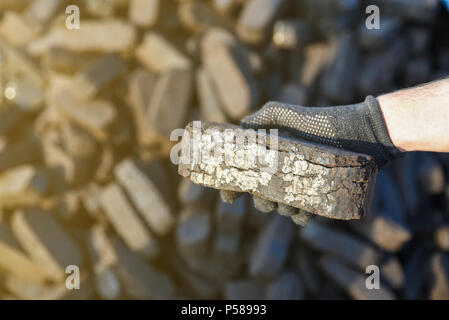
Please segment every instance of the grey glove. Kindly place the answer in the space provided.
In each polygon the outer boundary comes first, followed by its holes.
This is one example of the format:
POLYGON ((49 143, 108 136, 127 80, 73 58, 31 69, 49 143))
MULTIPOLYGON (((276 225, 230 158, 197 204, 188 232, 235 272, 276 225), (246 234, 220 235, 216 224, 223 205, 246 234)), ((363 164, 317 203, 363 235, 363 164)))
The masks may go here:
MULTIPOLYGON (((268 213, 277 210, 278 213, 285 216, 291 217, 294 222, 299 225, 304 226, 311 221, 314 217, 314 215, 290 206, 281 203, 277 203, 273 202, 254 196, 253 197, 253 201, 255 208, 260 211, 268 213)), ((242 193, 233 191, 220 190, 220 194, 222 201, 229 203, 233 202, 242 195, 242 193)))
MULTIPOLYGON (((285 104, 277 102, 269 102, 258 111, 244 118, 241 123, 244 128, 267 129, 273 128, 284 129, 305 140, 336 147, 373 156, 378 166, 382 167, 391 160, 399 158, 403 155, 392 143, 379 105, 375 97, 369 95, 364 102, 346 106, 324 107, 307 107, 285 104)), ((292 215, 293 220, 300 222, 309 220, 308 213, 298 212, 283 205, 278 206, 266 200, 255 198, 255 206, 261 211, 272 211, 277 208, 279 213, 292 215)), ((237 197, 236 192, 231 196, 222 191, 222 198, 228 198, 237 197)))

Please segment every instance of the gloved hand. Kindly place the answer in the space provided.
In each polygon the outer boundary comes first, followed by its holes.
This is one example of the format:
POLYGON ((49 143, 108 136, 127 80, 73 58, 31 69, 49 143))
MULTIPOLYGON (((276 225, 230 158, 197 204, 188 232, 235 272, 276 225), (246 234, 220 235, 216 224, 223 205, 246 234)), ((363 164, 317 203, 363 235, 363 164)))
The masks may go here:
MULTIPOLYGON (((373 156, 379 168, 383 166, 391 160, 401 157, 402 153, 394 146, 391 140, 379 105, 376 98, 368 95, 364 102, 352 105, 328 107, 307 107, 285 104, 277 102, 270 102, 266 104, 258 111, 242 119, 241 124, 244 128, 261 129, 270 129, 275 128, 284 129, 305 140, 336 147, 373 156)), ((299 224, 307 223, 313 217, 310 213, 300 212, 296 209, 282 204, 277 204, 254 196, 254 204, 260 211, 269 212, 277 209, 280 214, 292 216, 293 220, 299 224)), ((224 201, 231 202, 238 197, 239 193, 234 192, 222 191, 221 196, 224 201)))

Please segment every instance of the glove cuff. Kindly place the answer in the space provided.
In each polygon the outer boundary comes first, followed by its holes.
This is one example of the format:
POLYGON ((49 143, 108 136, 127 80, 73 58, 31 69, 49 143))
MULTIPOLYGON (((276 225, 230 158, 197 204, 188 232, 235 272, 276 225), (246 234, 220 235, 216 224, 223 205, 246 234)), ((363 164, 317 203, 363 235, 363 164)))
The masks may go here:
POLYGON ((385 159, 389 160, 393 160, 398 159, 404 157, 405 154, 397 149, 394 145, 390 137, 383 114, 383 113, 377 100, 374 96, 369 95, 366 98, 364 103, 368 106, 370 117, 371 126, 374 134, 380 145, 383 147, 385 155, 385 159))

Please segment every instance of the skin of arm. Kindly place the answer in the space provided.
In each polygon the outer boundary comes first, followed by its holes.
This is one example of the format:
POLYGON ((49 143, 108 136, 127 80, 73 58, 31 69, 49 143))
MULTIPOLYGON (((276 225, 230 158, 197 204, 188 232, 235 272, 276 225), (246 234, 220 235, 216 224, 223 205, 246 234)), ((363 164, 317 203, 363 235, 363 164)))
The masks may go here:
POLYGON ((378 96, 377 99, 382 110, 390 137, 394 145, 401 151, 420 151, 443 152, 449 152, 449 78, 414 87, 378 96))

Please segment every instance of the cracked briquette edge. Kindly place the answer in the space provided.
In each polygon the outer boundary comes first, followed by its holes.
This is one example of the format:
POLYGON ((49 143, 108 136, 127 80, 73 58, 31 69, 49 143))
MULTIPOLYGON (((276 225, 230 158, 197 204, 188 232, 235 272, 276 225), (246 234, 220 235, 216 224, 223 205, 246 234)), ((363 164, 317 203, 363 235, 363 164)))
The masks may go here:
MULTIPOLYGON (((283 137, 279 137, 278 149, 266 148, 268 134, 264 134, 265 145, 255 144, 244 144, 245 148, 235 151, 235 135, 231 135, 233 139, 222 139, 227 142, 222 146, 223 152, 232 152, 232 159, 239 152, 245 155, 251 147, 255 149, 249 154, 254 154, 253 160, 257 159, 258 151, 264 151, 264 155, 275 155, 284 161, 284 166, 273 174, 288 184, 279 185, 284 188, 284 196, 283 201, 262 196, 268 200, 282 202, 288 204, 296 203, 295 207, 308 208, 315 214, 323 215, 332 218, 346 219, 359 218, 366 200, 366 194, 369 188, 369 178, 374 173, 373 168, 369 166, 371 158, 344 152, 340 160, 347 161, 345 155, 350 157, 350 161, 359 164, 355 166, 343 166, 333 159, 336 165, 326 166, 326 158, 318 163, 308 160, 294 144, 292 140, 282 141, 283 137), (337 204, 334 196, 340 198, 353 199, 352 205, 349 200, 342 206, 356 213, 342 212, 335 214, 337 204), (343 177, 337 171, 360 167, 360 173, 351 178, 343 177), (336 186, 333 178, 341 182, 336 186), (353 188, 348 189, 347 184, 353 185, 353 188), (317 206, 320 210, 312 210, 317 206), (346 196, 341 195, 342 189, 346 196)), ((268 185, 274 175, 260 170, 256 162, 239 162, 235 165, 216 163, 201 163, 183 167, 187 172, 180 170, 180 174, 187 177, 189 176, 193 182, 220 189, 230 189, 234 191, 246 191, 261 196, 259 187, 268 185)), ((225 134, 226 129, 246 130, 235 126, 202 123, 200 149, 213 147, 212 134, 225 134), (209 128, 216 132, 205 133, 209 128)), ((301 146, 306 155, 314 152, 319 154, 323 151, 314 146, 301 146)), ((192 124, 186 128, 192 133, 192 124)), ((339 156, 331 153, 335 157, 339 156)))
MULTIPOLYGON (((278 148, 273 150, 280 152, 294 153, 305 152, 297 149, 299 148, 308 150, 304 153, 319 153, 326 154, 333 153, 335 164, 330 164, 325 160, 319 157, 315 158, 323 161, 316 161, 304 158, 303 160, 311 163, 317 165, 330 168, 334 168, 338 167, 343 168, 353 168, 365 166, 369 166, 374 170, 376 167, 374 160, 370 155, 355 153, 351 151, 336 148, 332 146, 320 146, 305 140, 293 138, 281 135, 278 135, 278 148), (293 150, 289 148, 283 148, 286 143, 293 145, 295 145, 293 150), (346 162, 346 164, 340 164, 340 162, 346 162), (324 147, 327 150, 323 150, 324 147)), ((253 129, 246 129, 236 125, 210 122, 201 122, 201 135, 205 130, 214 129, 222 132, 226 130, 250 131, 253 129)), ((272 150, 271 143, 270 134, 261 130, 260 134, 257 130, 252 130, 261 135, 268 150, 272 150)), ((192 132, 193 128, 193 122, 190 122, 186 127, 187 131, 192 132)))

